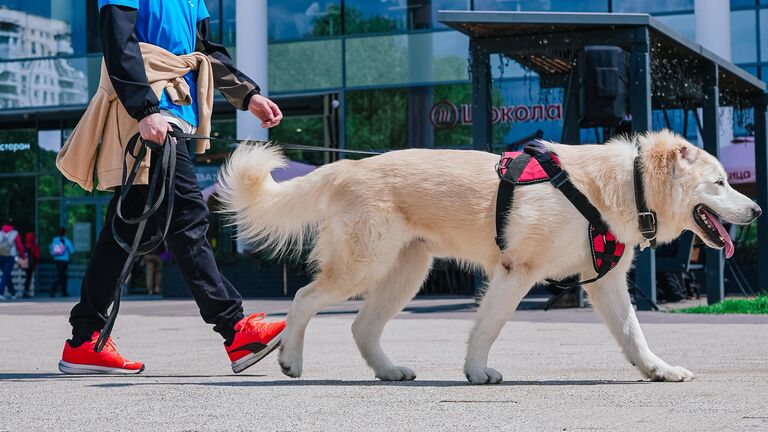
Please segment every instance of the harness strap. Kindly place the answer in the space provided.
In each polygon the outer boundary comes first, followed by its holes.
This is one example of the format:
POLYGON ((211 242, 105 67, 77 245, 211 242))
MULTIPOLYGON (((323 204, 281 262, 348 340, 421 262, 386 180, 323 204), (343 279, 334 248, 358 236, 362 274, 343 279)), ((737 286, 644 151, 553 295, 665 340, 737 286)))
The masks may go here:
POLYGON ((656 213, 648 209, 645 197, 644 187, 642 175, 643 170, 641 158, 639 152, 634 161, 633 166, 634 188, 636 205, 638 213, 638 223, 640 232, 646 240, 648 240, 652 248, 656 248, 657 224, 656 213))
POLYGON ((495 240, 500 250, 506 249, 506 242, 503 236, 507 222, 507 216, 513 205, 515 184, 524 170, 531 158, 530 155, 524 153, 513 159, 507 159, 506 163, 506 167, 498 166, 497 171, 501 179, 499 185, 496 203, 496 235, 495 240))
POLYGON ((535 149, 530 149, 541 166, 548 175, 553 186, 561 191, 563 194, 572 204, 599 232, 604 233, 609 231, 599 212, 589 201, 573 184, 570 180, 568 174, 555 163, 548 152, 539 152, 535 149))

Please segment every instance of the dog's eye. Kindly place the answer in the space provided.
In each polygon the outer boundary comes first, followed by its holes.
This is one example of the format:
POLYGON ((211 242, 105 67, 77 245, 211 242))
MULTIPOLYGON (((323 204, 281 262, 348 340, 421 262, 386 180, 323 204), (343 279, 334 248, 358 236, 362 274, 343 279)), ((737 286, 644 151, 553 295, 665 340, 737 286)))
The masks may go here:
POLYGON ((719 179, 715 181, 715 184, 719 186, 724 186, 724 182, 723 178, 719 178, 719 179))

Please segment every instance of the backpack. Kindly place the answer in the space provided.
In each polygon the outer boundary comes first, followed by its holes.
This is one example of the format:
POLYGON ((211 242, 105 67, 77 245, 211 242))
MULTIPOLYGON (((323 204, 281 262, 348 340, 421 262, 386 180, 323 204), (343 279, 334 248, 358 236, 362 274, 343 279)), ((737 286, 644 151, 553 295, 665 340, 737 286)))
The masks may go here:
POLYGON ((13 246, 11 237, 11 233, 0 232, 0 256, 11 256, 11 251, 13 246))
POLYGON ((55 257, 59 257, 65 255, 67 251, 66 248, 63 238, 59 238, 57 242, 55 239, 53 245, 52 243, 51 251, 51 255, 55 257))

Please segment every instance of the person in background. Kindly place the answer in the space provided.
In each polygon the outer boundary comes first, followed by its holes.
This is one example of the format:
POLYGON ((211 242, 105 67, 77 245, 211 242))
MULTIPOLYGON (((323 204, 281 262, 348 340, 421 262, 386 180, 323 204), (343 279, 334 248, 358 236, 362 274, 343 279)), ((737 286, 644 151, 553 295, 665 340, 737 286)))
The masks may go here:
POLYGON ((143 262, 145 266, 146 276, 146 283, 147 293, 150 295, 161 294, 163 263, 161 259, 161 254, 163 249, 160 245, 159 247, 147 254, 143 258, 143 262))
POLYGON ((24 259, 26 256, 19 234, 15 229, 13 225, 13 221, 9 219, 8 223, 4 224, 0 232, 0 270, 2 270, 2 278, 0 281, 0 299, 5 300, 9 299, 12 300, 16 298, 16 291, 13 285, 11 275, 17 257, 24 259), (10 296, 5 296, 6 287, 10 296))
POLYGON ((39 263, 40 259, 40 249, 36 241, 36 237, 34 233, 28 232, 25 237, 24 248, 28 261, 25 270, 25 281, 23 294, 23 298, 31 298, 31 290, 30 290, 32 278, 34 271, 39 263))
POLYGON ((67 288, 68 280, 68 276, 67 272, 70 259, 70 254, 74 253, 74 248, 72 243, 66 236, 67 231, 65 227, 60 228, 57 236, 52 241, 50 247, 50 253, 54 260, 57 271, 57 277, 50 289, 50 297, 54 297, 57 289, 60 288, 63 298, 68 296, 67 288))

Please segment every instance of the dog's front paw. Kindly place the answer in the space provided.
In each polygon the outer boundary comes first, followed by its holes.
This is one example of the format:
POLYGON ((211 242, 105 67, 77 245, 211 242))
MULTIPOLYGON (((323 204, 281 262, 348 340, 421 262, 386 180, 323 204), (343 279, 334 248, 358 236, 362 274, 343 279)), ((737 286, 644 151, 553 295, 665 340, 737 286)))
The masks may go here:
POLYGON ((286 351, 281 351, 278 360, 280 366, 283 373, 288 376, 294 378, 299 378, 302 373, 302 359, 286 354, 286 351))
POLYGON ((652 368, 646 375, 653 381, 662 382, 685 382, 690 381, 694 378, 694 374, 690 371, 682 367, 678 366, 663 365, 652 368))
POLYGON ((376 373, 376 378, 377 378, 383 381, 411 381, 415 379, 416 375, 414 371, 406 367, 396 366, 392 368, 381 372, 376 373))
POLYGON ((468 381, 472 384, 496 384, 500 383, 504 379, 501 373, 494 369, 485 367, 486 368, 477 368, 465 369, 465 374, 468 381))

